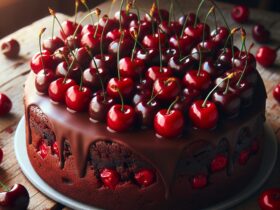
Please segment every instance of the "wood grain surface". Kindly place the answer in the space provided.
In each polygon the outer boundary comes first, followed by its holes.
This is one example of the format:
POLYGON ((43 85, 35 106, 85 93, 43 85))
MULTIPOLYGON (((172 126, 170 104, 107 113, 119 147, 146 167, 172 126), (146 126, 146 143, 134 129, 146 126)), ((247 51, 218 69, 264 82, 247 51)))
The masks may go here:
MULTIPOLYGON (((1 40, 0 44, 7 38, 12 37, 18 40, 21 45, 20 57, 15 60, 8 60, 1 53, 0 58, 0 92, 7 94, 13 102, 13 107, 11 112, 8 116, 0 118, 0 146, 4 152, 4 157, 3 162, 0 166, 0 180, 10 186, 16 183, 20 183, 26 186, 30 194, 31 199, 29 209, 62 209, 63 207, 45 196, 36 189, 25 177, 22 173, 15 157, 13 146, 13 140, 15 131, 18 123, 23 114, 23 93, 24 83, 29 72, 29 61, 33 54, 38 51, 38 33, 41 27, 47 27, 47 30, 43 37, 47 38, 51 32, 52 17, 47 17, 37 21, 30 25, 17 31, 1 40)), ((272 95, 273 88, 280 82, 280 60, 278 55, 276 63, 272 68, 265 69, 258 65, 258 69, 265 83, 268 96, 266 113, 267 121, 272 127, 279 140, 280 138, 280 106, 274 99, 272 95)), ((263 24, 270 29, 272 36, 272 42, 268 45, 276 47, 280 45, 280 15, 264 11, 251 9, 250 22, 243 25, 248 34, 247 43, 248 46, 252 42, 251 31, 253 24, 257 22, 263 24)), ((199 1, 191 0, 177 0, 175 7, 175 15, 178 16, 187 11, 194 11, 199 1)), ((272 175, 265 185, 262 190, 269 187, 280 187, 280 156, 276 166, 272 175)), ((254 210, 258 209, 257 200, 259 193, 258 191, 254 196, 232 209, 243 210, 254 210)), ((223 4, 219 4, 220 8, 224 11, 225 16, 231 28, 237 25, 230 19, 230 12, 233 5, 223 4)), ((148 11, 152 1, 142 0, 143 1, 135 1, 142 10, 148 11)), ((106 2, 98 7, 106 14, 110 6, 110 2, 106 2)), ((169 0, 160 0, 160 6, 164 8, 169 8, 169 0)), ((202 9, 201 16, 206 14, 207 10, 211 7, 207 2, 202 9)), ((58 13, 58 18, 62 21, 69 17, 58 13)), ((115 4, 113 11, 117 10, 119 6, 118 0, 115 4)), ((240 38, 236 36, 236 45, 240 46, 240 38)), ((257 43, 252 50, 254 54, 259 46, 257 43)), ((218 22, 222 25, 222 19, 218 15, 218 22)), ((210 16, 209 23, 213 23, 213 18, 210 16)), ((79 13, 79 20, 85 14, 79 13)), ((22 136, 22 140, 24 141, 25 136, 22 136)), ((56 25, 56 31, 58 30, 56 25)))

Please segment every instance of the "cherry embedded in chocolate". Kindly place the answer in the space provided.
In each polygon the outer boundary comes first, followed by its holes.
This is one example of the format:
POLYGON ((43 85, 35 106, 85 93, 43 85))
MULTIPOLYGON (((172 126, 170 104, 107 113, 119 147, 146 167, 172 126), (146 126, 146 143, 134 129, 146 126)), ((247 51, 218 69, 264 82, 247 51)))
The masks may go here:
POLYGON ((119 98, 119 94, 116 88, 117 87, 121 93, 125 98, 128 98, 132 96, 134 89, 134 82, 131 78, 127 77, 128 78, 119 78, 121 79, 115 78, 111 78, 108 83, 107 86, 107 91, 108 95, 112 97, 113 98, 119 98))
POLYGON ((218 156, 217 154, 213 160, 212 160, 210 165, 212 173, 213 172, 217 172, 222 170, 225 169, 228 163, 228 159, 226 155, 222 154, 218 154, 218 156))
POLYGON ((107 125, 110 130, 117 132, 122 132, 132 129, 135 122, 136 116, 134 108, 128 105, 115 104, 117 105, 113 105, 109 110, 107 116, 107 125))
POLYGON ((0 93, 0 117, 1 117, 8 114, 10 111, 12 107, 12 102, 9 97, 5 94, 4 93, 0 93))
POLYGON ((66 92, 65 98, 65 102, 68 110, 72 112, 81 112, 86 110, 87 109, 92 96, 91 90, 89 88, 85 87, 80 87, 79 85, 76 85, 69 87, 66 92))
POLYGON ((189 70, 185 75, 183 79, 183 83, 184 83, 186 87, 193 88, 199 90, 206 90, 210 87, 211 83, 211 79, 210 75, 206 72, 201 70, 198 76, 198 70, 189 70))
POLYGON ((280 103, 280 83, 274 88, 273 93, 273 95, 277 102, 280 103))
POLYGON ((48 147, 44 140, 40 140, 38 144, 38 149, 37 154, 43 159, 45 159, 47 157, 48 153, 48 147))
POLYGON ((141 78, 141 76, 143 73, 145 69, 145 65, 144 61, 137 58, 134 58, 132 61, 130 57, 123 57, 119 62, 119 68, 121 77, 126 77, 135 78, 133 79, 141 78))
POLYGON ((55 63, 51 54, 49 51, 44 50, 43 52, 42 50, 42 57, 40 52, 35 54, 32 58, 30 62, 30 67, 35 74, 36 74, 44 68, 49 69, 53 69, 55 65, 55 63), (42 62, 43 59, 43 64, 42 62))
POLYGON ((253 26, 252 31, 253 38, 258 42, 261 43, 267 43, 270 39, 270 31, 266 29, 264 25, 261 24, 257 24, 253 26))
POLYGON ((146 78, 151 80, 154 81, 160 78, 167 78, 172 76, 172 72, 170 68, 168 67, 162 67, 162 68, 159 66, 153 66, 151 67, 147 70, 145 74, 146 78))
POLYGON ((117 184, 119 183, 120 179, 119 175, 116 170, 108 168, 103 168, 105 169, 102 169, 100 173, 100 177, 104 185, 105 186, 112 190, 114 190, 117 184))
POLYGON ((18 57, 20 50, 20 45, 17 40, 13 39, 9 39, 5 41, 4 41, 1 46, 1 50, 2 52, 7 58, 14 59, 18 57))
POLYGON ((59 158, 59 151, 57 142, 55 141, 52 145, 51 147, 52 153, 58 156, 59 158))
POLYGON ((39 94, 46 94, 48 93, 49 85, 52 84, 50 83, 56 79, 56 77, 54 71, 50 69, 44 69, 40 71, 39 71, 35 78, 35 85, 36 89, 39 94))
POLYGON ((58 78, 58 79, 50 83, 48 90, 48 94, 50 99, 51 100, 56 103, 64 103, 65 99, 65 95, 68 88, 72 86, 76 85, 76 82, 73 80, 69 78, 58 78))
POLYGON ((59 37, 55 36, 51 38, 49 38, 44 40, 42 44, 43 49, 49 51, 51 53, 53 53, 58 49, 64 46, 64 42, 59 37))
POLYGON ((233 8, 231 12, 231 15, 233 19, 234 20, 239 23, 243 23, 247 21, 248 21, 249 17, 249 8, 247 6, 243 5, 238 5, 234 7, 233 8))
POLYGON ((165 109, 161 109, 156 115, 154 119, 154 127, 156 134, 160 136, 160 137, 169 138, 174 138, 179 136, 182 134, 184 126, 184 119, 183 115, 181 111, 172 109, 170 110, 165 109))
POLYGON ((155 81, 153 87, 154 93, 157 97, 159 99, 165 101, 171 101, 175 99, 175 97, 179 95, 181 88, 180 80, 174 77, 164 78, 165 77, 161 78, 160 78, 155 81))
POLYGON ((274 63, 276 59, 277 55, 277 54, 276 50, 267 46, 263 46, 258 49, 256 55, 256 59, 259 64, 266 68, 271 67, 274 63))
POLYGON ((151 128, 153 125, 154 118, 156 114, 159 109, 159 103, 155 100, 150 101, 149 98, 144 98, 138 102, 135 106, 136 118, 137 116, 137 121, 140 127, 145 128, 151 128))
POLYGON ((19 184, 16 184, 12 186, 12 187, 9 191, 1 192, 0 195, 0 203, 1 209, 27 209, 30 199, 29 194, 27 190, 23 185, 19 184))
POLYGON ((193 189, 200 189, 206 187, 207 183, 208 183, 207 176, 204 174, 199 174, 197 175, 196 175, 192 178, 191 183, 193 189))
POLYGON ((250 154, 250 150, 248 149, 244 149, 246 150, 241 151, 238 158, 238 161, 240 165, 246 165, 247 161, 248 162, 250 154))
POLYGON ((267 190, 263 191, 259 197, 258 202, 259 206, 261 209, 262 210, 276 210, 280 209, 280 189, 278 188, 271 188, 269 189, 265 189, 267 190))
POLYGON ((99 91, 95 93, 89 104, 89 110, 88 108, 89 117, 92 122, 106 122, 106 119, 107 113, 112 106, 116 103, 114 99, 111 97, 107 95, 104 96, 104 94, 107 94, 100 91, 99 91))
POLYGON ((191 106, 189 110, 189 115, 190 119, 195 127, 201 129, 212 129, 216 127, 217 125, 219 114, 216 106, 213 102, 207 101, 206 100, 205 108, 203 105, 204 101, 202 100, 196 100, 191 106))
POLYGON ((134 174, 134 179, 136 180, 137 184, 138 184, 142 187, 147 187, 154 183, 155 181, 155 174, 153 170, 149 169, 141 169, 134 174))
POLYGON ((62 29, 60 30, 60 34, 63 40, 64 40, 68 37, 74 34, 74 33, 77 28, 77 34, 81 34, 80 33, 82 29, 82 28, 81 24, 78 28, 78 24, 73 22, 69 20, 64 21, 61 25, 62 25, 62 29))

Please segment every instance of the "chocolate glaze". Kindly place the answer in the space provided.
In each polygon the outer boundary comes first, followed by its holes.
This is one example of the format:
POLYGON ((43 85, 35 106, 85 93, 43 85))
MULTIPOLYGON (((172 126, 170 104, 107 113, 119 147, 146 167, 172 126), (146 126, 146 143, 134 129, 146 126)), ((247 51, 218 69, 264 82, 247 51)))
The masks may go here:
MULTIPOLYGON (((242 111, 239 117, 221 122, 216 129, 210 131, 206 130, 197 130, 187 125, 184 133, 181 137, 174 139, 161 139, 155 136, 154 130, 135 130, 124 133, 113 133, 108 131, 105 124, 97 123, 95 124, 89 121, 87 113, 71 113, 67 111, 64 105, 56 105, 52 104, 47 96, 40 96, 36 93, 34 83, 34 75, 32 72, 26 81, 25 92, 25 101, 27 121, 28 121, 28 108, 32 105, 38 106, 48 118, 51 128, 56 135, 56 139, 60 153, 61 168, 64 166, 62 153, 65 138, 69 141, 79 177, 84 177, 86 173, 90 145, 95 142, 101 140, 108 140, 118 143, 127 147, 153 166, 161 177, 165 187, 165 196, 167 200, 171 195, 170 190, 176 176, 174 172, 182 155, 185 151, 199 140, 205 141, 211 145, 216 146, 223 139, 227 139, 229 143, 229 156, 233 155, 240 130, 236 129, 246 127, 251 130, 260 116, 264 116, 266 94, 263 83, 259 75, 252 106, 242 111)), ((32 143, 30 128, 27 128, 28 144, 32 143)))

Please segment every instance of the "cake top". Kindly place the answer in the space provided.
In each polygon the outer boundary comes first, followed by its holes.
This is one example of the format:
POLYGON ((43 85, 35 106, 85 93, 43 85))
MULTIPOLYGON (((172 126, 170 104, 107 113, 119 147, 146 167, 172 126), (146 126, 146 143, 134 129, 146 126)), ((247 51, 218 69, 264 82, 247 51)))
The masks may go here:
POLYGON ((195 15, 191 12, 176 19, 173 13, 173 1, 169 11, 160 8, 157 0, 152 6, 149 12, 145 12, 142 19, 136 3, 129 3, 125 5, 121 2, 120 9, 112 18, 107 15, 101 16, 101 11, 97 8, 86 15, 80 22, 68 20, 60 23, 53 9, 48 9, 60 28, 60 33, 42 41, 43 32, 47 29, 42 29, 39 34, 39 52, 34 55, 30 63, 30 67, 35 74, 35 86, 38 93, 48 95, 51 102, 55 104, 65 104, 65 108, 71 112, 87 112, 90 121, 94 123, 106 123, 109 131, 116 132, 123 132, 133 129, 154 129, 157 137, 174 138, 183 135, 186 131, 186 127, 192 126, 198 129, 215 129, 220 122, 239 117, 240 110, 246 109, 251 106, 256 84, 260 78, 257 72, 255 58, 250 52, 246 47, 246 31, 241 27, 230 29, 225 21, 223 26, 218 26, 216 21, 212 32, 207 22, 210 17, 216 19, 214 11, 217 9, 223 18, 223 15, 215 3, 204 16, 202 21, 198 18, 203 1, 201 0, 195 15), (241 49, 234 45, 233 36, 241 36, 241 49), (91 19, 92 24, 82 25, 86 19, 91 19))

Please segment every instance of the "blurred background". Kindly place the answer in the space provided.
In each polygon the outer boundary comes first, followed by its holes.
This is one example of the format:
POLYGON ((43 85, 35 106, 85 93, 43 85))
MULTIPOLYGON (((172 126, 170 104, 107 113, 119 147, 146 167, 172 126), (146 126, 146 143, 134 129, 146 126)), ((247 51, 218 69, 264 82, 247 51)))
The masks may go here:
MULTIPOLYGON (((72 15, 74 14, 74 0, 0 0, 0 38, 20 28, 29 24, 38 19, 48 15, 48 5, 60 12, 72 15), (13 21, 6 21, 11 20, 13 21)), ((280 0, 218 0, 220 1, 229 2, 235 4, 245 4, 251 7, 263 9, 278 12, 280 11, 280 0)), ((88 0, 89 7, 93 7, 102 2, 102 0, 88 0)))

